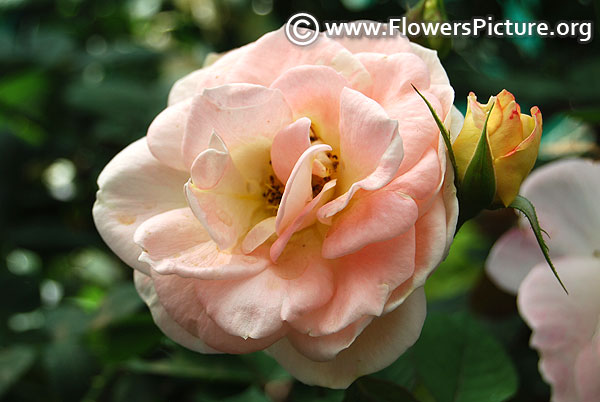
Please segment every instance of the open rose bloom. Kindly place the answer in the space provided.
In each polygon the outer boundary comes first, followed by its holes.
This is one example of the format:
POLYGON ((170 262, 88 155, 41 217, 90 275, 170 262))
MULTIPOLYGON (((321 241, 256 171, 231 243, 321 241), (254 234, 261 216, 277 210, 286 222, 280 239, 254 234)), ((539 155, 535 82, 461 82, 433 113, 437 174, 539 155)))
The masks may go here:
POLYGON ((566 160, 547 165, 535 171, 525 181, 520 193, 535 203, 541 225, 548 233, 547 242, 558 272, 569 293, 565 293, 547 265, 531 232, 523 220, 520 226, 506 233, 494 246, 487 261, 487 273, 500 287, 511 293, 518 293, 518 305, 521 315, 533 330, 531 345, 540 352, 540 370, 545 380, 552 385, 552 401, 557 402, 600 402, 600 211, 598 207, 600 196, 600 164, 585 160, 566 160))
POLYGON ((323 36, 311 46, 299 47, 289 43, 281 29, 220 57, 215 63, 180 79, 169 93, 169 106, 153 121, 146 136, 127 147, 108 164, 98 179, 99 190, 93 212, 99 232, 114 252, 135 270, 135 284, 162 332, 183 346, 204 353, 247 353, 264 349, 302 382, 337 388, 347 387, 355 378, 387 366, 417 340, 426 314, 423 286, 427 277, 442 260, 453 237, 458 214, 452 172, 439 131, 424 102, 411 87, 411 82, 424 94, 454 133, 459 131, 463 118, 452 107, 454 94, 435 52, 413 44, 403 37, 336 41, 323 36))

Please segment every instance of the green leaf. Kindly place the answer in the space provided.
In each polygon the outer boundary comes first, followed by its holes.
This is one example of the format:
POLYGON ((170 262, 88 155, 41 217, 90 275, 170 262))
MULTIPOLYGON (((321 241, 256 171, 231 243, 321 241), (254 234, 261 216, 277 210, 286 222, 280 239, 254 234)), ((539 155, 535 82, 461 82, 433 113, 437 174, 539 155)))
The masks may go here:
POLYGON ((181 378, 187 378, 212 382, 222 382, 248 384, 252 383, 255 379, 254 373, 247 367, 235 356, 214 355, 214 356, 197 354, 198 353, 181 350, 179 353, 175 353, 172 357, 158 360, 150 361, 138 359, 132 359, 124 363, 123 367, 127 370, 138 373, 158 375, 181 378))
POLYGON ((459 208, 460 212, 459 219, 459 227, 467 220, 473 218, 482 210, 488 208, 492 203, 494 199, 496 191, 496 185, 493 161, 487 135, 487 124, 493 108, 492 104, 485 121, 482 132, 473 156, 465 172, 464 178, 458 188, 459 208))
POLYGON ((244 392, 240 394, 220 400, 223 402, 271 402, 271 399, 266 396, 259 388, 255 386, 251 386, 244 392))
POLYGON ((553 264, 549 255, 549 250, 542 235, 543 230, 540 226, 538 220, 535 208, 531 202, 525 197, 518 195, 509 207, 513 208, 523 213, 528 220, 537 240, 539 246, 547 262, 558 281, 567 294, 569 294, 564 284, 560 278, 553 264))
POLYGON ((429 313, 420 338, 412 350, 419 379, 437 402, 500 402, 505 401, 514 395, 517 389, 517 375, 512 363, 502 347, 489 332, 475 319, 464 313, 450 315, 441 313, 429 313))
POLYGON ((416 373, 412 358, 410 351, 408 351, 400 356, 394 363, 382 370, 372 375, 372 377, 383 380, 386 380, 410 390, 414 388, 416 381, 416 373))
POLYGON ((346 392, 343 402, 417 402, 413 395, 406 389, 386 380, 377 379, 372 377, 363 377, 354 382, 350 388, 346 392))
POLYGON ((449 132, 444 125, 432 106, 429 102, 418 90, 412 83, 411 85, 413 88, 424 101, 429 109, 441 133, 447 149, 451 163, 453 167, 455 180, 455 184, 457 184, 458 172, 454 153, 452 148, 451 137, 449 132))
POLYGON ((260 351, 249 354, 241 355, 238 357, 246 364, 261 382, 265 383, 269 381, 280 380, 287 380, 291 378, 291 376, 284 368, 279 365, 275 359, 265 353, 265 352, 260 351))
POLYGON ((0 353, 0 397, 7 391, 8 391, 13 384, 18 381, 21 376, 31 367, 35 359, 35 352, 32 347, 21 345, 15 345, 1 350, 0 353))
POLYGON ((138 310, 143 304, 132 283, 124 283, 114 287, 108 293, 92 323, 93 329, 99 329, 130 316, 138 310))

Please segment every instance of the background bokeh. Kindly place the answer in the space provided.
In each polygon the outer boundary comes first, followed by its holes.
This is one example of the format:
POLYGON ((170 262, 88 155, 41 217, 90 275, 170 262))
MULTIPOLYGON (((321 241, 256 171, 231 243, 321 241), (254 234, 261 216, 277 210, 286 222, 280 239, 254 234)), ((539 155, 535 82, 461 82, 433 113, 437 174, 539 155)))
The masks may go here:
MULTIPOLYGON (((278 27, 294 12, 307 11, 322 20, 384 19, 403 15, 414 1, 376 0, 95 0, 0 0, 0 399, 11 401, 281 401, 505 401, 548 401, 550 391, 537 372, 537 354, 528 348, 529 331, 516 312, 515 299, 495 288, 485 276, 482 265, 493 241, 514 222, 514 214, 502 211, 483 215, 462 228, 447 260, 432 277, 426 287, 430 310, 421 340, 391 367, 372 377, 360 380, 346 392, 305 386, 292 380, 272 359, 261 353, 243 356, 204 356, 186 350, 162 336, 133 288, 131 270, 110 252, 95 230, 91 215, 98 173, 123 147, 144 135, 153 117, 165 107, 168 90, 177 78, 201 66, 206 55, 243 45, 278 27)), ((570 155, 585 155, 597 158, 600 121, 600 39, 584 45, 573 39, 545 39, 533 37, 514 39, 469 38, 424 41, 439 50, 462 110, 469 90, 476 92, 482 101, 506 88, 515 94, 524 111, 537 104, 544 116, 544 135, 539 164, 570 155)), ((552 2, 539 0, 447 0, 444 8, 435 0, 428 0, 428 14, 413 9, 413 18, 461 20, 491 14, 498 19, 558 21, 572 19, 599 21, 600 1, 589 0, 552 2)))

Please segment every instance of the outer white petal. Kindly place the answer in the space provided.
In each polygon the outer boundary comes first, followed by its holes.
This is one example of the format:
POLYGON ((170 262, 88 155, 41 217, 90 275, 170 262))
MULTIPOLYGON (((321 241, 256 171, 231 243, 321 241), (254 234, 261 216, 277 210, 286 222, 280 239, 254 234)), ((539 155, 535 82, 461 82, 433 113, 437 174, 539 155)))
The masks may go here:
POLYGON ((338 354, 333 360, 326 362, 315 362, 302 355, 284 338, 267 349, 268 353, 272 356, 295 377, 306 384, 341 389, 346 388, 358 377, 375 372, 389 365, 410 347, 419 337, 426 316, 426 302, 423 288, 419 288, 395 310, 386 315, 374 320, 349 347, 338 354))
POLYGON ((187 174, 163 165, 149 152, 145 137, 128 146, 111 160, 99 176, 97 198, 92 211, 95 224, 102 238, 119 257, 130 266, 148 274, 148 264, 138 261, 141 250, 133 241, 134 233, 141 223, 153 216, 169 210, 187 206, 183 191, 183 187, 188 178, 187 174))
POLYGON ((494 245, 490 252, 485 264, 486 272, 495 284, 508 293, 517 294, 520 284, 534 266, 544 261, 544 258, 534 237, 529 228, 513 228, 502 236, 494 245))
MULTIPOLYGON (((553 391, 552 400, 558 402, 582 402, 577 393, 577 379, 578 373, 581 391, 591 392, 589 379, 584 378, 576 370, 578 357, 587 352, 587 348, 593 340, 597 330, 600 311, 600 258, 563 257, 554 261, 558 272, 570 293, 566 294, 548 267, 542 263, 533 268, 522 283, 519 289, 518 302, 519 312, 533 331, 530 344, 540 352, 540 371, 545 380, 552 385, 553 391)), ((581 362, 582 366, 588 366, 587 362, 581 362)))
MULTIPOLYGON (((527 198, 535 205, 541 225, 549 234, 548 245, 552 253, 557 256, 593 256, 600 251, 600 215, 598 204, 600 197, 600 164, 590 160, 580 159, 571 159, 556 162, 546 165, 534 171, 526 180, 522 186, 520 193, 527 198)), ((527 226, 523 219, 522 226, 527 226)))

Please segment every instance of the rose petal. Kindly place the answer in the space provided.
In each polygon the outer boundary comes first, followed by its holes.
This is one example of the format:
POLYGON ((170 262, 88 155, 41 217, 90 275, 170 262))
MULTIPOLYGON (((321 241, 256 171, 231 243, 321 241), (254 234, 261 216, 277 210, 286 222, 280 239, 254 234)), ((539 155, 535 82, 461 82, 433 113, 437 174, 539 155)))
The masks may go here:
POLYGON ((424 285, 426 280, 434 270, 443 260, 447 254, 448 248, 452 242, 452 237, 454 233, 456 222, 456 211, 452 211, 447 204, 445 205, 443 195, 439 194, 427 212, 416 221, 415 228, 415 267, 413 275, 394 290, 386 304, 384 311, 389 312, 396 308, 411 294, 413 290, 424 285), (449 217, 453 214, 454 218, 449 217))
POLYGON ((293 234, 307 227, 315 222, 317 218, 317 210, 332 198, 336 183, 335 179, 326 183, 318 195, 310 201, 294 219, 283 231, 276 241, 273 244, 270 250, 271 259, 275 262, 280 256, 293 234))
POLYGON ((226 353, 238 354, 243 353, 249 353, 264 349, 285 335, 286 329, 282 328, 270 336, 259 339, 246 339, 229 333, 216 324, 207 313, 201 302, 199 295, 202 281, 192 278, 184 278, 177 275, 161 275, 151 270, 154 287, 160 303, 171 319, 192 335, 202 340, 205 344, 213 349, 226 353))
POLYGON ((369 92, 370 97, 381 104, 385 104, 387 100, 401 98, 407 94, 415 92, 411 85, 424 90, 430 88, 430 77, 426 63, 418 56, 412 53, 406 52, 388 55, 377 53, 361 53, 356 56, 365 67, 372 77, 372 85, 369 92))
POLYGON ((354 182, 364 179, 373 173, 385 163, 386 173, 391 170, 394 174, 402 158, 402 144, 397 145, 400 151, 390 155, 388 150, 398 132, 398 123, 390 119, 382 107, 371 99, 360 93, 349 88, 344 88, 341 93, 340 116, 340 151, 341 169, 339 173, 342 189, 347 190, 354 182))
POLYGON ((198 352, 207 354, 220 353, 220 352, 208 346, 200 339, 191 334, 174 321, 168 314, 160 302, 154 288, 152 279, 139 271, 134 271, 134 281, 136 289, 138 293, 144 301, 150 310, 153 319, 155 323, 165 335, 179 344, 191 350, 198 352))
POLYGON ((600 196, 600 163, 582 159, 558 161, 535 170, 524 183, 521 189, 521 194, 529 199, 536 207, 541 227, 549 234, 547 241, 549 248, 555 255, 584 256, 593 256, 600 248, 600 215, 597 207, 600 196))
POLYGON ((596 330, 596 335, 589 344, 584 347, 579 354, 575 366, 575 384, 577 392, 581 402, 592 402, 597 401, 600 391, 600 383, 597 378, 600 378, 600 331, 596 330))
POLYGON ((319 138, 336 149, 339 147, 339 141, 340 95, 344 87, 350 86, 349 82, 341 75, 332 68, 324 66, 300 66, 289 70, 275 81, 270 87, 281 90, 287 102, 290 106, 296 118, 303 116, 309 117, 312 123, 312 129, 319 138))
POLYGON ((513 228, 502 236, 494 245, 491 250, 486 261, 486 271, 488 275, 497 286, 509 293, 516 294, 521 283, 533 267, 544 261, 544 257, 532 233, 530 228, 513 228))
POLYGON ((191 104, 191 98, 167 108, 156 117, 148 129, 147 138, 148 147, 153 155, 164 164, 174 169, 183 170, 187 170, 183 162, 182 152, 181 148, 186 124, 189 116, 191 104))
POLYGON ((361 94, 348 88, 344 88, 342 95, 341 131, 342 135, 341 142, 340 169, 338 179, 338 186, 343 194, 321 208, 318 214, 319 220, 324 223, 328 223, 330 218, 345 208, 358 190, 375 191, 389 183, 395 176, 403 157, 403 143, 397 131, 397 122, 387 118, 384 111, 378 105, 361 94))
POLYGON ((521 284, 517 301, 520 313, 533 331, 531 343, 540 353, 540 369, 545 379, 553 385, 553 399, 560 401, 577 401, 574 373, 577 355, 592 339, 596 331, 600 314, 600 295, 598 291, 600 284, 600 261, 596 258, 564 257, 553 260, 557 270, 570 293, 566 294, 545 262, 534 267, 521 284))
POLYGON ((433 85, 449 85, 449 80, 445 70, 442 65, 438 56, 436 50, 430 49, 413 42, 409 42, 410 48, 412 52, 420 57, 427 64, 430 75, 431 83, 433 85))
POLYGON ((242 252, 245 254, 249 254, 266 241, 273 235, 276 233, 275 228, 275 216, 270 217, 266 218, 255 225, 247 234, 244 239, 242 243, 242 252))
POLYGON ((258 186, 251 186, 236 168, 227 149, 216 134, 212 136, 211 145, 216 148, 205 149, 196 159, 192 167, 192 180, 185 184, 185 193, 191 209, 213 239, 221 249, 227 249, 236 245, 241 236, 245 236, 255 223, 265 218, 267 213, 264 209, 264 201, 258 186))
POLYGON ((366 316, 378 316, 382 314, 385 305, 392 291, 412 276, 415 266, 415 230, 411 229, 402 235, 387 241, 371 244, 353 254, 345 256, 339 259, 329 261, 336 264, 335 275, 335 286, 336 292, 330 303, 322 308, 313 312, 306 314, 290 324, 293 328, 302 333, 306 333, 312 336, 320 336, 332 334, 337 332, 366 316))
POLYGON ((384 316, 375 319, 352 344, 349 348, 339 353, 334 360, 327 362, 315 362, 303 356, 291 345, 288 339, 284 338, 270 347, 268 351, 284 368, 301 381, 310 385, 316 385, 342 389, 347 387, 358 377, 380 370, 393 362, 415 342, 420 334, 425 317, 426 305, 423 289, 418 289, 399 308, 384 316))
POLYGON ((316 362, 323 362, 332 360, 342 351, 350 347, 356 339, 373 320, 375 318, 371 316, 366 316, 354 322, 336 333, 322 336, 314 336, 303 334, 293 330, 287 333, 287 337, 292 347, 306 357, 316 362))
MULTIPOLYGON (((408 93, 404 96, 395 99, 391 99, 382 105, 390 117, 397 120, 399 125, 399 133, 402 138, 404 153, 402 163, 397 174, 403 174, 415 165, 422 157, 425 152, 431 147, 437 150, 440 139, 440 132, 427 106, 417 93, 413 91, 413 93, 408 93)), ((421 90, 419 87, 419 91, 426 97, 438 115, 443 119, 442 103, 428 90, 421 90)))
POLYGON ((328 144, 319 144, 312 146, 305 151, 298 160, 286 184, 279 207, 276 220, 276 230, 279 235, 286 229, 301 212, 304 208, 312 199, 312 176, 313 162, 317 153, 331 151, 332 149, 328 144))
POLYGON ((98 179, 99 192, 92 211, 95 224, 102 238, 115 253, 126 263, 130 266, 145 273, 149 273, 147 264, 138 260, 141 251, 133 241, 133 234, 142 222, 155 215, 170 210, 185 206, 185 198, 182 194, 182 190, 187 178, 186 174, 163 165, 150 153, 145 139, 140 139, 127 147, 111 160, 101 173, 98 179))
POLYGON ((332 272, 328 261, 321 258, 319 251, 320 238, 314 230, 308 229, 299 233, 290 240, 290 245, 275 264, 253 277, 239 280, 203 281, 198 288, 198 296, 210 317, 222 328, 231 334, 247 338, 261 339, 282 330, 284 321, 290 322, 326 304, 333 295, 332 272))
POLYGON ((282 183, 286 183, 296 163, 302 154, 311 146, 310 137, 311 119, 302 117, 283 129, 274 137, 270 152, 272 165, 274 171, 278 178, 282 183))
POLYGON ((158 273, 163 275, 176 274, 182 277, 188 277, 208 280, 217 279, 238 279, 254 275, 263 270, 269 265, 268 256, 265 252, 247 256, 239 252, 233 253, 221 251, 194 215, 189 208, 181 208, 157 215, 149 219, 139 226, 134 236, 134 241, 144 250, 140 256, 140 260, 147 263, 158 273))
POLYGON ((332 224, 323 243, 322 256, 332 259, 353 253, 372 243, 388 240, 406 232, 413 227, 418 217, 418 208, 414 200, 409 196, 401 192, 386 187, 375 192, 370 193, 353 201, 345 210, 334 219, 332 224))
POLYGON ((185 131, 182 148, 185 166, 190 167, 198 155, 208 147, 213 132, 217 132, 229 150, 234 154, 239 145, 253 145, 265 148, 267 152, 273 138, 279 131, 292 122, 292 114, 280 91, 249 84, 229 84, 205 90, 194 98, 191 110, 185 131))

